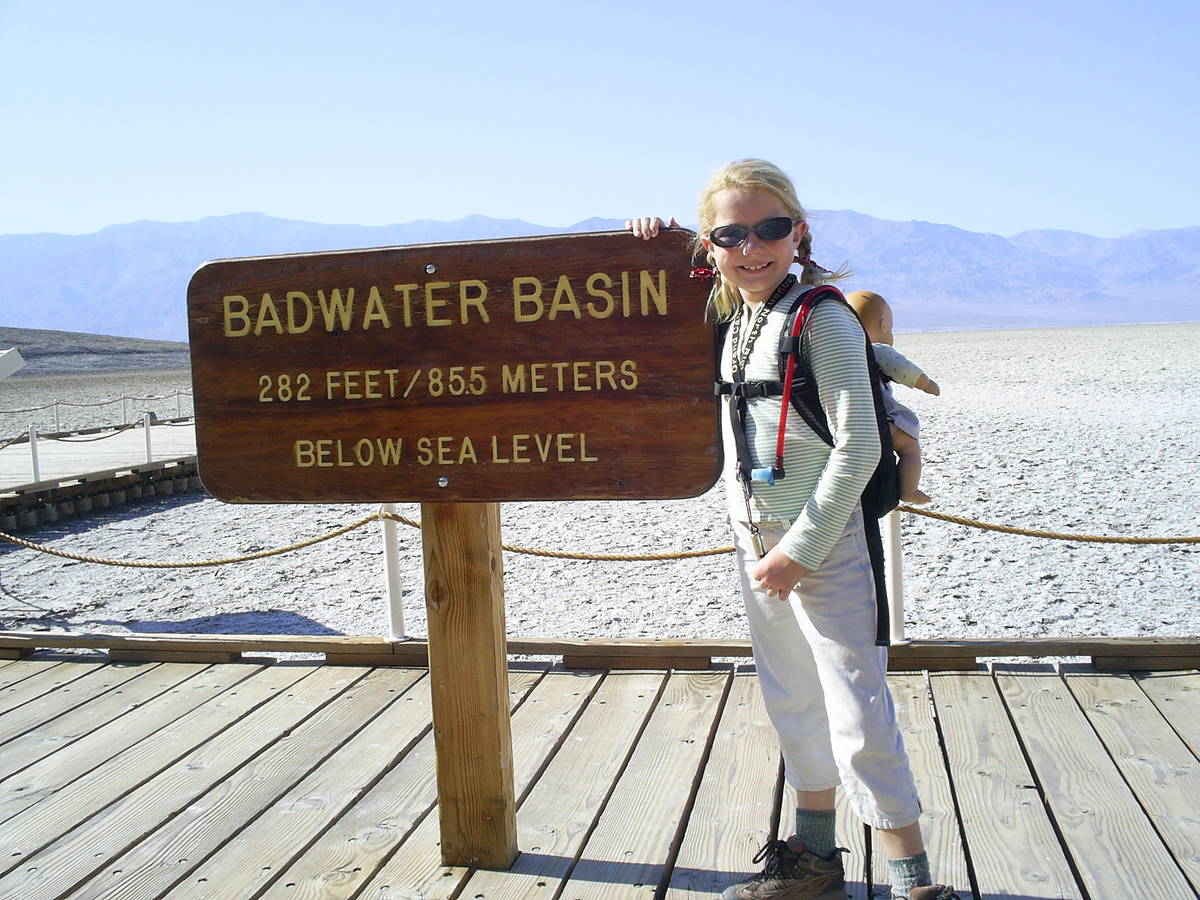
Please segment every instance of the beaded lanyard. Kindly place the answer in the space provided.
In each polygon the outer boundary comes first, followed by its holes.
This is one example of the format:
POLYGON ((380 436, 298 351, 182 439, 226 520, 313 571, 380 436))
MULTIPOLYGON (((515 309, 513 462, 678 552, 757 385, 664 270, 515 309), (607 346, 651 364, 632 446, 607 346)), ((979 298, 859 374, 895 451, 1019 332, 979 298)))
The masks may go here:
MULTIPOLYGON (((742 314, 740 310, 731 327, 730 335, 731 371, 735 388, 729 395, 730 425, 744 434, 744 407, 746 403, 744 392, 739 396, 736 386, 744 383, 744 374, 755 343, 764 326, 769 312, 795 285, 796 277, 789 273, 771 295, 758 309, 751 321, 744 346, 740 342, 742 314)), ((762 558, 765 552, 759 528, 752 517, 750 473, 745 471, 739 460, 737 476, 742 486, 747 515, 747 522, 758 558, 762 558)), ((739 437, 735 431, 735 441, 739 437)))

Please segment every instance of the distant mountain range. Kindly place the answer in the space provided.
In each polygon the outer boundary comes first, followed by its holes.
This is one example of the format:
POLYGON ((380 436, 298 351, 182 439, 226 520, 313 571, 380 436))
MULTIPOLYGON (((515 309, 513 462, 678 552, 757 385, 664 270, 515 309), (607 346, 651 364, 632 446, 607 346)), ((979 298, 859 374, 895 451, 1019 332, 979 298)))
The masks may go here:
MULTIPOLYGON (((894 303, 898 331, 1200 320, 1200 227, 1138 232, 1111 240, 1068 231, 1028 231, 1007 238, 933 223, 886 221, 851 211, 812 211, 815 259, 831 269, 846 261, 856 275, 842 287, 877 290, 894 303)), ((316 224, 245 213, 182 223, 139 222, 112 226, 87 235, 28 234, 0 236, 0 325, 166 340, 187 340, 186 288, 192 274, 206 259, 619 229, 622 221, 594 218, 561 229, 515 220, 472 216, 453 222, 426 220, 378 227, 316 224)))

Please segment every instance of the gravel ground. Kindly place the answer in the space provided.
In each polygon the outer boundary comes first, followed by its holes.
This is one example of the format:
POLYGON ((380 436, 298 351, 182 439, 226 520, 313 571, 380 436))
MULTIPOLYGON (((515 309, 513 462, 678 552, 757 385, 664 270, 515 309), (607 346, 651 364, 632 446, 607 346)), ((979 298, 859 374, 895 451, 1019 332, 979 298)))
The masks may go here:
MULTIPOLYGON (((1089 534, 1147 536, 1200 534, 1200 489, 1196 453, 1200 408, 1185 352, 1200 339, 1200 323, 899 335, 897 345, 943 386, 938 399, 899 387, 902 399, 921 414, 926 461, 923 488, 935 498, 932 509, 1005 524, 1089 534)), ((913 516, 904 516, 906 624, 909 637, 976 637, 1200 635, 1200 546, 1063 543, 983 532, 913 516)), ((266 560, 201 569, 142 570, 71 562, 7 545, 0 546, 0 628, 94 631, 337 634, 387 633, 380 527, 373 524, 311 548, 266 560)), ((744 637, 746 633, 730 556, 656 563, 562 561, 508 553, 504 564, 508 630, 513 636, 744 637)), ((134 560, 211 559, 247 553, 320 534, 375 511, 367 505, 228 505, 193 492, 23 532, 25 538, 85 554, 134 560)), ((501 510, 505 543, 542 548, 614 553, 721 547, 730 543, 719 487, 693 500, 504 504, 501 510)), ((92 402, 116 396, 162 395, 191 388, 186 371, 13 378, 0 383, 0 411, 63 400, 92 402)), ((400 527, 407 632, 425 634, 419 532, 400 527)), ((29 415, 0 413, 0 436, 28 429, 29 415)), ((174 397, 155 412, 174 415, 174 397)), ((415 504, 399 511, 416 518, 415 504)))

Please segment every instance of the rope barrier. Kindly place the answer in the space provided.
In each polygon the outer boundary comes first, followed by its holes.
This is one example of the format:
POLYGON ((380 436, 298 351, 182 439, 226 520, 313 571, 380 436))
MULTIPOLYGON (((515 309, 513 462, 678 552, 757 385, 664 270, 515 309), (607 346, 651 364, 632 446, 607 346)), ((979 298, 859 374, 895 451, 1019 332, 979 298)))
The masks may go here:
MULTIPOLYGON (((387 518, 418 529, 422 526, 419 521, 396 514, 373 513, 352 523, 319 536, 289 545, 240 556, 221 559, 195 561, 153 562, 117 560, 71 553, 24 540, 0 531, 0 539, 21 547, 76 561, 136 568, 199 568, 250 561, 287 553, 323 542, 350 532, 374 521, 387 518)), ((1200 543, 1200 536, 1134 538, 1072 534, 1017 528, 900 505, 897 511, 920 515, 978 529, 1039 538, 1099 543, 1148 544, 1200 543)), ((591 554, 544 550, 516 545, 502 544, 506 551, 549 558, 598 561, 661 561, 719 555, 733 552, 733 546, 655 554, 591 554)))
POLYGON ((120 426, 115 426, 112 430, 95 437, 79 438, 68 438, 56 437, 39 433, 37 435, 39 439, 63 443, 87 443, 107 439, 125 431, 135 428, 141 427, 142 422, 135 422, 120 426))
POLYGON ((119 402, 128 401, 146 402, 154 400, 168 399, 191 395, 192 391, 177 391, 170 394, 162 395, 154 395, 146 397, 132 397, 126 396, 103 401, 89 403, 85 402, 81 403, 59 400, 49 404, 30 408, 10 410, 0 410, 0 415, 19 414, 41 411, 47 409, 51 409, 57 406, 67 406, 77 408, 91 408, 104 406, 119 402))
POLYGON ((1126 544, 1189 544, 1200 543, 1200 536, 1176 537, 1129 537, 1103 536, 1055 532, 1021 528, 985 522, 968 518, 903 505, 897 508, 903 512, 910 513, 982 530, 1046 539, 1079 542, 1126 544))

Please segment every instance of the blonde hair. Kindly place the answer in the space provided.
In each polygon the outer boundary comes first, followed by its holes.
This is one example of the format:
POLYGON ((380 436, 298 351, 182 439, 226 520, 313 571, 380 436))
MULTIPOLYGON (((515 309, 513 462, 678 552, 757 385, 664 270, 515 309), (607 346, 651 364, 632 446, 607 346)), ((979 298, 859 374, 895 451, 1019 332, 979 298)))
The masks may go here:
MULTIPOLYGON (((780 168, 765 160, 751 158, 731 162, 720 168, 711 176, 700 197, 698 216, 699 231, 694 242, 694 254, 696 258, 706 258, 711 266, 715 260, 703 245, 703 240, 715 225, 716 196, 721 190, 767 190, 782 203, 788 215, 802 222, 807 222, 807 215, 799 201, 792 181, 780 168)), ((796 261, 806 261, 800 279, 800 284, 819 285, 843 279, 851 274, 844 264, 834 273, 811 263, 812 230, 806 230, 797 249, 796 261)), ((708 308, 718 322, 731 318, 742 303, 742 296, 736 287, 717 277, 709 297, 708 308)))

